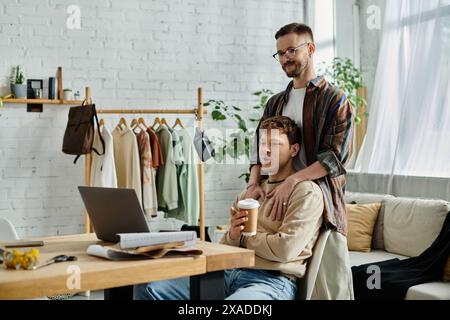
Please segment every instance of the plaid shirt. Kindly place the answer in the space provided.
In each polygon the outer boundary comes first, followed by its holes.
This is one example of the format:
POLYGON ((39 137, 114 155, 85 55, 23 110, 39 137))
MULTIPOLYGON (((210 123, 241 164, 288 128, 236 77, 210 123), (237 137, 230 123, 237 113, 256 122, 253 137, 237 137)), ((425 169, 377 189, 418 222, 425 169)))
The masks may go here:
MULTIPOLYGON (((354 110, 343 92, 330 84, 321 76, 308 83, 305 96, 303 110, 303 142, 301 146, 305 149, 308 167, 318 160, 328 172, 328 175, 315 181, 322 190, 324 197, 324 222, 327 227, 333 229, 347 236, 347 215, 344 200, 346 179, 345 177, 346 171, 344 167, 352 155, 353 144, 354 122, 354 110)), ((256 132, 257 144, 259 149, 259 125, 266 119, 281 114, 289 99, 289 94, 293 87, 292 81, 285 91, 281 92, 270 98, 260 121, 256 132)), ((257 163, 260 164, 259 153, 258 149, 257 158, 257 163)))

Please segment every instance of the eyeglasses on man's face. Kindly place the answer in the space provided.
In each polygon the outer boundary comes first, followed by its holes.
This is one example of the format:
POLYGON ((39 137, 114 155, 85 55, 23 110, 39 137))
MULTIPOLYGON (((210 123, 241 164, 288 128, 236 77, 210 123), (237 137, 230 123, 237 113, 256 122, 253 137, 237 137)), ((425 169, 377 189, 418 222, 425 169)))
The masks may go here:
POLYGON ((284 52, 280 50, 274 54, 273 53, 273 58, 274 58, 278 61, 280 61, 284 56, 289 59, 294 57, 297 50, 304 46, 309 44, 309 42, 306 42, 296 47, 291 47, 289 48, 285 51, 284 52))

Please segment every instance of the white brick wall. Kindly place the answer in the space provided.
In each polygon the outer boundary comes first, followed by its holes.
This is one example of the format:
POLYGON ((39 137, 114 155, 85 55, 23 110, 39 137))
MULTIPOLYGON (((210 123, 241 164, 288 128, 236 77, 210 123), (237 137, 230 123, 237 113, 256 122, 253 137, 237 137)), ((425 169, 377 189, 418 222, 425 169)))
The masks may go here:
MULTIPOLYGON (((264 87, 276 91, 283 89, 288 80, 271 56, 274 50, 274 34, 280 26, 290 22, 303 20, 303 1, 287 0, 177 0, 172 1, 62 0, 33 1, 27 0, 1 0, 0 7, 0 95, 9 92, 8 78, 11 66, 18 64, 23 66, 28 78, 47 78, 54 75, 58 66, 63 66, 64 86, 84 93, 84 86, 89 85, 92 89, 93 98, 98 107, 194 106, 196 102, 196 87, 203 86, 205 101, 211 98, 220 99, 245 107, 253 104, 251 93, 264 87), (66 29, 67 7, 75 3, 81 7, 81 30, 66 29)), ((27 113, 25 105, 6 105, 0 112, 0 216, 10 219, 23 237, 76 233, 83 230, 82 204, 76 188, 84 182, 84 161, 80 160, 75 167, 72 163, 73 158, 60 152, 68 106, 44 106, 43 114, 27 113)), ((207 165, 205 182, 206 212, 206 224, 211 225, 226 223, 228 219, 228 206, 244 185, 237 177, 247 166, 207 165)), ((119 116, 104 116, 110 125, 117 122, 119 116)), ((208 118, 205 128, 215 124, 208 118)), ((192 124, 192 119, 185 119, 185 124, 192 124)))

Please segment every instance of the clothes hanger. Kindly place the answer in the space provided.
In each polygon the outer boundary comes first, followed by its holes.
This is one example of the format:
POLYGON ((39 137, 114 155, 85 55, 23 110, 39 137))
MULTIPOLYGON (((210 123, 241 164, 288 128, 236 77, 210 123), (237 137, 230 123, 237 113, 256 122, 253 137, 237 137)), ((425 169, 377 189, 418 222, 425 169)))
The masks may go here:
POLYGON ((155 127, 156 124, 159 124, 160 126, 161 122, 161 121, 159 117, 156 117, 152 126, 153 127, 155 127))
POLYGON ((126 119, 122 117, 121 119, 120 117, 119 124, 120 127, 125 126, 125 127, 127 126, 126 119))
POLYGON ((130 126, 132 129, 135 129, 139 124, 137 119, 133 119, 130 126))
POLYGON ((175 123, 172 128, 174 128, 178 125, 182 127, 180 128, 184 128, 184 126, 182 124, 181 120, 178 118, 176 118, 175 123))
POLYGON ((144 118, 140 117, 138 120, 138 124, 142 125, 143 126, 147 129, 148 127, 145 122, 144 118))
POLYGON ((151 126, 153 130, 157 130, 161 125, 161 119, 158 117, 156 117, 152 126, 151 126))

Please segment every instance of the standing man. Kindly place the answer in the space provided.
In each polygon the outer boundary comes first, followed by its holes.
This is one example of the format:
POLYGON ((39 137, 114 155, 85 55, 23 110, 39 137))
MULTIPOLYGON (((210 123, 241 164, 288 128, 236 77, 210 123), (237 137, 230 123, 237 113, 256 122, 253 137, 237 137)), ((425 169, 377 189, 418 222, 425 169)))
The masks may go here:
POLYGON ((272 199, 268 213, 273 220, 282 220, 286 211, 287 200, 297 184, 307 180, 315 181, 323 192, 324 208, 323 220, 325 227, 333 230, 327 242, 315 290, 316 298, 329 299, 353 299, 351 272, 346 239, 347 231, 347 218, 344 200, 345 184, 345 165, 351 156, 354 126, 354 110, 343 92, 330 84, 322 77, 316 75, 313 63, 315 48, 313 32, 309 26, 299 23, 293 23, 282 27, 275 35, 277 51, 273 56, 277 59, 288 77, 293 78, 285 90, 275 95, 268 101, 263 115, 257 129, 253 145, 251 172, 246 197, 255 199, 266 197, 272 199), (261 187, 262 174, 258 146, 260 125, 265 119, 279 115, 287 116, 293 119, 302 130, 303 136, 303 147, 295 162, 297 172, 288 177, 284 182, 266 195, 261 187))

